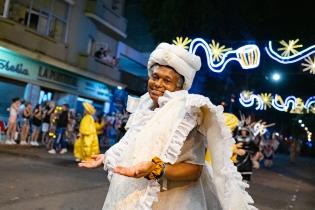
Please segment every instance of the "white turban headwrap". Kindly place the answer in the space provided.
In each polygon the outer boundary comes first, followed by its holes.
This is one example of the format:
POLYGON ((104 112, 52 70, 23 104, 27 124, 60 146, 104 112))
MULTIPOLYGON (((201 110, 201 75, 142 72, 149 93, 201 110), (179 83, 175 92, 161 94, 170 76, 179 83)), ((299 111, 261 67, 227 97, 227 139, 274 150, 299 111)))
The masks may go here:
POLYGON ((191 86, 196 73, 201 67, 201 62, 200 57, 190 53, 182 47, 174 45, 171 45, 167 43, 160 43, 157 47, 151 54, 147 65, 149 77, 152 73, 151 67, 156 64, 165 66, 169 66, 175 69, 177 73, 183 76, 185 80, 184 82, 183 89, 189 90, 191 86))

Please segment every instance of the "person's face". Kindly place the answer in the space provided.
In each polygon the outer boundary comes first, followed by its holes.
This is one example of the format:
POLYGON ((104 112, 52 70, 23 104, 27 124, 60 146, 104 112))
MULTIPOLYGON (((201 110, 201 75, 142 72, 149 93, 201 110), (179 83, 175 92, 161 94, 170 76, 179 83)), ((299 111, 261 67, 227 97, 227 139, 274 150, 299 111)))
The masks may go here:
POLYGON ((21 105, 21 101, 20 100, 16 100, 18 101, 14 102, 15 106, 19 107, 21 105))
POLYGON ((173 92, 181 89, 177 87, 177 83, 179 78, 179 74, 172 69, 168 67, 164 66, 157 66, 152 73, 151 77, 149 77, 148 84, 148 91, 151 98, 155 104, 158 104, 158 98, 163 95, 166 90, 173 92))
POLYGON ((247 131, 245 130, 241 130, 241 135, 242 137, 246 137, 247 135, 247 131))

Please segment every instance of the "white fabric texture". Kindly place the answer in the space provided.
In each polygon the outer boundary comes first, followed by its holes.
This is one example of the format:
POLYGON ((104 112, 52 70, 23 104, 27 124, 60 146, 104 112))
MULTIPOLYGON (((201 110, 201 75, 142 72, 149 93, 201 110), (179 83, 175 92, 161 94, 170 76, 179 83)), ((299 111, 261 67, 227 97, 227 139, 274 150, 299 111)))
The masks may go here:
POLYGON ((191 87, 196 71, 200 70, 201 65, 201 61, 199 56, 194 55, 190 53, 182 47, 165 43, 160 43, 156 48, 150 55, 147 67, 148 69, 149 77, 152 73, 151 67, 155 64, 169 66, 175 69, 180 75, 184 76, 185 80, 184 82, 183 89, 187 90, 191 87))
MULTIPOLYGON (((214 106, 207 98, 197 95, 192 95, 185 91, 167 92, 159 100, 159 107, 152 111, 151 108, 153 104, 148 94, 146 94, 139 99, 139 103, 133 102, 135 112, 131 115, 127 125, 128 131, 121 141, 106 152, 105 156, 104 167, 108 172, 108 177, 111 182, 103 208, 107 210, 116 209, 210 209, 238 210, 257 209, 249 204, 253 202, 245 190, 246 185, 230 159, 231 155, 231 148, 234 142, 228 129, 224 124, 223 113, 223 108, 214 106), (111 173, 112 169, 116 166, 120 165, 125 166, 130 166, 136 163, 149 160, 156 155, 162 158, 164 162, 173 164, 180 160, 184 155, 182 148, 185 148, 185 141, 194 128, 198 128, 199 132, 203 134, 207 137, 207 144, 212 156, 212 166, 205 165, 202 175, 198 181, 189 183, 172 182, 168 183, 169 190, 164 192, 160 192, 160 187, 158 183, 154 181, 149 181, 143 178, 139 179, 130 178, 111 173)), ((189 160, 190 156, 181 160, 189 160)))

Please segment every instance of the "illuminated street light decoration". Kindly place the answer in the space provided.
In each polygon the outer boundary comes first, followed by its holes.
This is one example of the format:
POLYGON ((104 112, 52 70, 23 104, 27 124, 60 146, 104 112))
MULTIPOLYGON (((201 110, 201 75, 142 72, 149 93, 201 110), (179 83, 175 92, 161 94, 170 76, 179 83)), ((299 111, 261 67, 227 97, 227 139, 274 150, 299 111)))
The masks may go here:
POLYGON ((315 106, 315 96, 313 96, 309 98, 308 99, 305 104, 305 106, 307 109, 311 107, 309 106, 312 106, 314 104, 315 106))
POLYGON ((287 56, 283 56, 278 54, 272 47, 272 43, 270 40, 267 47, 265 47, 265 50, 270 57, 280 63, 285 64, 291 64, 299 61, 315 53, 315 45, 313 45, 295 54, 287 56))
POLYGON ((300 64, 306 68, 303 68, 303 72, 308 71, 309 71, 310 74, 315 74, 315 56, 313 56, 313 61, 311 57, 308 57, 303 60, 307 63, 305 63, 300 64))
POLYGON ((260 51, 257 45, 252 45, 254 44, 243 46, 235 50, 231 50, 224 53, 222 51, 222 57, 220 61, 219 62, 215 62, 213 53, 209 45, 204 40, 200 38, 197 38, 192 41, 190 45, 189 52, 193 54, 196 54, 196 52, 200 47, 205 51, 207 60, 207 64, 211 71, 215 72, 216 73, 221 73, 229 62, 233 61, 237 61, 241 66, 244 69, 250 69, 258 67, 260 62, 260 51))
MULTIPOLYGON (((172 41, 175 45, 183 47, 185 49, 189 49, 189 53, 195 54, 199 48, 203 49, 206 55, 207 63, 208 68, 212 71, 216 73, 221 73, 225 69, 226 65, 232 61, 235 61, 239 63, 243 69, 252 69, 258 67, 260 63, 260 51, 257 45, 251 44, 242 46, 235 50, 231 48, 225 48, 225 45, 220 46, 219 42, 212 40, 209 45, 204 39, 198 38, 192 40, 187 37, 176 37, 176 39, 172 41)), ((279 51, 283 51, 281 54, 273 49, 271 40, 270 40, 265 48, 266 53, 274 60, 280 63, 285 64, 291 64, 300 61, 304 59, 306 63, 301 64, 305 67, 302 71, 308 71, 312 74, 315 74, 315 55, 312 60, 310 56, 315 53, 315 44, 303 50, 299 51, 296 49, 304 47, 303 45, 298 43, 299 39, 295 40, 290 40, 287 42, 282 39, 279 43, 283 46, 276 49, 279 51)))
POLYGON ((291 108, 291 110, 294 110, 296 108, 297 100, 295 96, 288 96, 285 100, 286 111, 288 111, 290 108, 290 104, 292 105, 291 108))
POLYGON ((211 44, 209 44, 212 54, 212 56, 213 60, 219 62, 223 57, 223 53, 229 51, 233 50, 231 49, 233 48, 225 48, 225 45, 220 46, 219 42, 216 43, 215 40, 212 40, 211 44))
POLYGON ((187 46, 192 40, 187 37, 185 37, 185 39, 182 37, 176 37, 176 40, 173 40, 173 42, 175 45, 183 47, 184 49, 188 49, 189 47, 187 46))
POLYGON ((284 47, 278 48, 278 51, 283 51, 281 55, 285 57, 291 56, 290 55, 290 54, 294 55, 298 53, 298 50, 297 52, 296 48, 300 48, 304 46, 300 44, 296 44, 299 42, 299 39, 295 39, 297 40, 289 40, 288 44, 287 42, 283 40, 282 39, 279 43, 284 47))
POLYGON ((281 96, 276 94, 274 98, 272 100, 272 106, 279 111, 287 112, 287 109, 285 104, 281 96))
POLYGON ((260 95, 260 96, 263 102, 263 109, 266 110, 266 109, 271 107, 272 103, 272 97, 271 93, 267 94, 269 93, 263 93, 261 94, 260 95))
POLYGON ((306 101, 304 106, 308 113, 310 112, 314 114, 315 114, 315 96, 311 96, 313 97, 308 98, 308 100, 306 101))
POLYGON ((252 91, 245 90, 240 93, 239 101, 241 105, 248 108, 254 106, 254 105, 256 101, 256 105, 255 109, 258 110, 265 110, 272 107, 279 111, 283 112, 287 112, 290 111, 290 113, 295 114, 303 114, 305 109, 306 109, 306 113, 311 113, 315 114, 315 96, 309 97, 304 104, 304 101, 300 98, 298 98, 294 96, 289 96, 284 99, 286 100, 283 100, 281 96, 277 94, 276 93, 273 97, 271 93, 253 94, 252 91))
POLYGON ((290 114, 291 113, 298 114, 303 114, 304 104, 303 100, 300 98, 296 98, 295 108, 291 110, 290 114))
POLYGON ((253 94, 249 91, 243 91, 240 95, 239 102, 245 107, 250 107, 254 105, 254 104, 256 100, 256 110, 263 110, 264 106, 264 102, 263 102, 261 97, 257 95, 253 94), (252 94, 247 94, 250 93, 252 94))

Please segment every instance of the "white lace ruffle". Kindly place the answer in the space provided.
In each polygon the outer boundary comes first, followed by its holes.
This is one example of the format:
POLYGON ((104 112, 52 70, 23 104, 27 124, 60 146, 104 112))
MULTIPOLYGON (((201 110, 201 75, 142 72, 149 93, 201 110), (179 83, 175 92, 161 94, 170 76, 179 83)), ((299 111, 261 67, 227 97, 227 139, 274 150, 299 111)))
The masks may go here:
MULTIPOLYGON (((196 117, 197 113, 192 112, 188 112, 183 119, 179 124, 175 130, 171 138, 169 145, 166 148, 168 149, 164 153, 163 157, 161 159, 165 162, 169 163, 174 164, 181 152, 181 149, 190 132, 196 125, 196 117)), ((156 182, 152 182, 155 184, 150 183, 147 187, 145 195, 141 199, 139 203, 142 210, 151 210, 154 201, 157 201, 158 197, 157 193, 160 191, 160 184, 156 182)), ((159 105, 162 106, 170 100, 175 97, 180 97, 185 95, 189 95, 187 91, 183 91, 173 92, 166 91, 163 96, 159 98, 159 105)))
MULTIPOLYGON (((220 106, 214 106, 209 99, 199 95, 188 94, 187 91, 170 92, 166 91, 164 95, 158 99, 161 107, 174 97, 179 97, 183 96, 187 98, 186 105, 187 114, 177 126, 174 131, 169 144, 164 152, 162 156, 163 161, 171 163, 175 163, 180 154, 183 145, 189 133, 196 125, 196 118, 199 123, 199 129, 201 133, 206 134, 208 125, 205 122, 206 113, 211 113, 213 120, 212 122, 217 125, 215 131, 215 142, 207 144, 215 147, 214 151, 211 151, 213 156, 218 155, 221 159, 217 164, 214 162, 211 168, 212 172, 213 181, 217 189, 217 193, 224 210, 236 209, 247 210, 252 210, 256 209, 253 205, 249 205, 253 203, 251 196, 244 190, 249 186, 242 181, 242 178, 230 159, 232 155, 232 147, 235 142, 229 130, 224 123, 223 108, 220 106), (200 113, 193 111, 201 109, 203 118, 196 116, 200 113), (231 206, 236 203, 237 207, 231 206)), ((150 110, 152 102, 147 94, 140 98, 139 106, 128 122, 131 129, 126 134, 123 139, 106 153, 106 157, 104 169, 109 170, 108 177, 110 180, 112 175, 112 170, 121 160, 123 152, 128 145, 127 139, 134 136, 152 116, 155 112, 150 110), (126 136, 130 132, 130 137, 126 136)), ((139 201, 137 209, 149 210, 152 209, 153 202, 157 200, 158 196, 157 194, 160 190, 160 185, 156 182, 150 181, 147 186, 145 192, 139 201)))
POLYGON ((183 147, 184 143, 192 129, 196 126, 196 118, 197 117, 191 116, 195 114, 189 114, 187 113, 184 118, 175 130, 171 138, 170 145, 169 143, 168 148, 164 154, 164 158, 163 156, 162 159, 163 161, 168 163, 173 164, 177 161, 178 158, 181 153, 181 148, 183 147))
POLYGON ((105 154, 104 163, 103 161, 104 166, 104 170, 107 170, 108 172, 108 179, 110 182, 113 175, 113 170, 121 161, 123 152, 125 151, 128 146, 128 142, 127 140, 129 136, 129 135, 128 131, 125 136, 116 144, 109 149, 105 154))
POLYGON ((148 181, 148 186, 147 186, 145 194, 142 196, 139 202, 139 208, 135 208, 137 209, 142 210, 151 210, 152 208, 153 202, 156 202, 158 197, 158 192, 160 192, 160 185, 157 181, 151 180, 152 181, 148 181))
MULTIPOLYGON (((223 161, 223 165, 218 167, 214 165, 217 163, 213 162, 213 178, 214 180, 218 177, 215 176, 220 176, 220 179, 224 180, 223 199, 221 195, 221 202, 224 209, 228 210, 238 208, 236 209, 253 210, 258 209, 252 205, 254 201, 245 189, 248 188, 248 184, 244 183, 240 174, 230 159, 232 155, 232 146, 236 143, 232 136, 231 132, 225 124, 222 106, 215 106, 211 103, 209 99, 202 96, 198 95, 191 94, 187 101, 187 107, 198 107, 209 110, 210 113, 214 114, 215 118, 215 122, 219 123, 219 135, 216 139, 221 146, 212 151, 212 156, 222 155, 223 161), (241 206, 236 207, 230 205, 237 200, 241 206)), ((207 125, 201 125, 200 130, 204 134, 206 133, 207 125)), ((216 187, 222 187, 215 180, 216 187)), ((222 191, 219 188, 218 192, 222 191)))
POLYGON ((108 179, 110 182, 113 175, 113 170, 122 160, 122 156, 126 150, 128 146, 128 141, 130 141, 134 134, 140 131, 141 127, 150 119, 153 113, 148 107, 152 106, 152 101, 150 98, 148 92, 139 98, 128 97, 128 102, 127 106, 130 112, 132 113, 129 118, 127 122, 125 127, 127 131, 124 137, 116 144, 109 149, 105 154, 105 158, 103 163, 104 165, 104 170, 108 170, 108 179), (133 128, 130 131, 129 128, 133 128))

